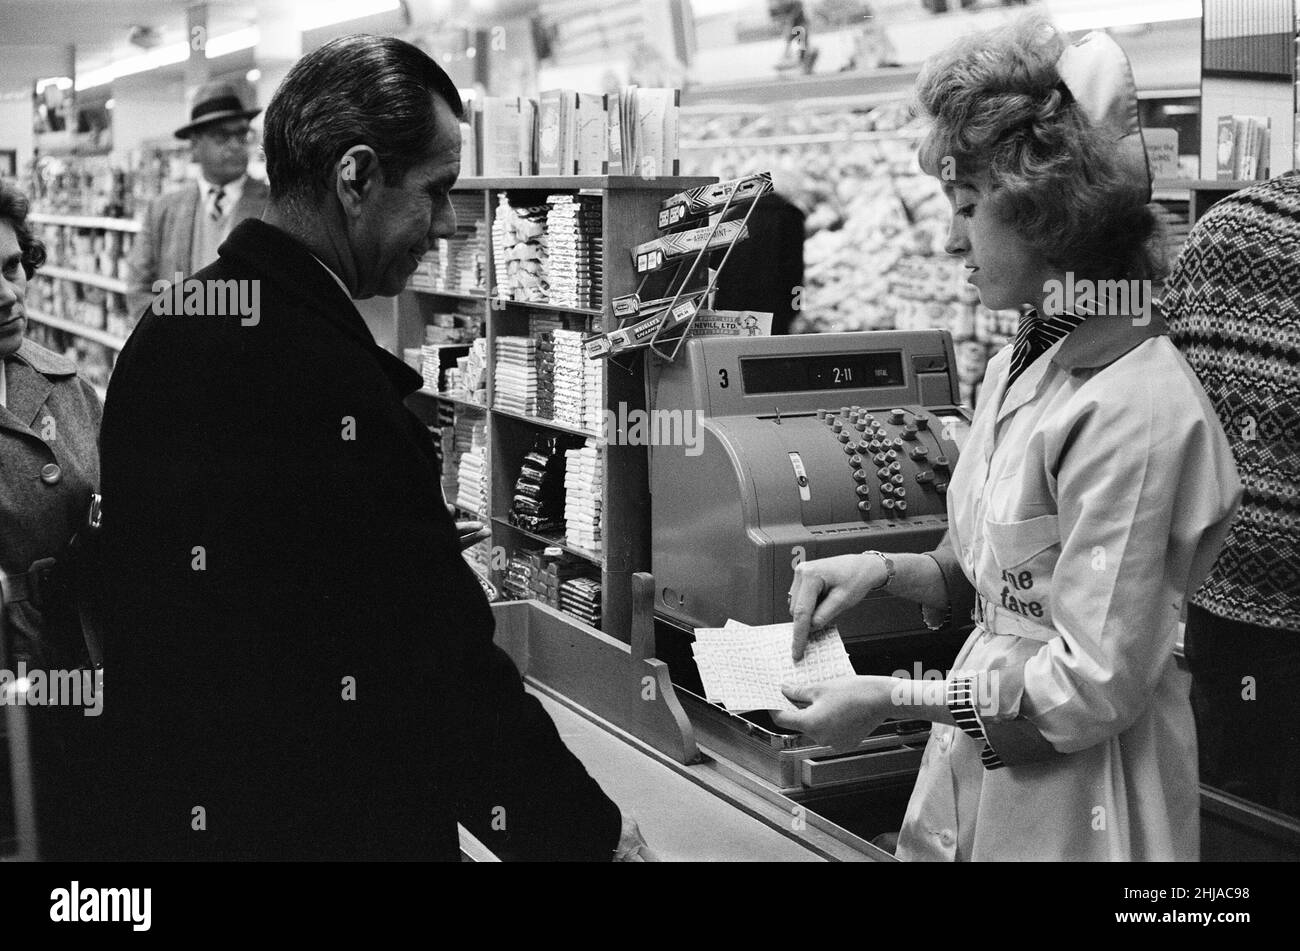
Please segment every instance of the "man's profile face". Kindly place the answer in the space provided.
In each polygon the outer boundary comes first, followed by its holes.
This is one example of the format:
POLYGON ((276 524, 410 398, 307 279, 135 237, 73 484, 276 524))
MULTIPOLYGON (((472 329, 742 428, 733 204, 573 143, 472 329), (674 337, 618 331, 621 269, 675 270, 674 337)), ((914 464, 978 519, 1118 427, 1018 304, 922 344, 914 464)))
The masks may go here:
POLYGON ((211 123, 198 129, 191 135, 192 157, 201 166, 205 180, 213 184, 224 185, 245 175, 249 160, 250 127, 247 120, 237 117, 211 123))
POLYGON ((456 227, 455 214, 450 202, 449 192, 460 172, 460 127, 450 107, 438 96, 433 96, 437 129, 430 157, 412 167, 399 183, 386 183, 367 196, 353 246, 357 270, 357 297, 393 296, 401 292, 422 257, 438 238, 454 235, 456 227))

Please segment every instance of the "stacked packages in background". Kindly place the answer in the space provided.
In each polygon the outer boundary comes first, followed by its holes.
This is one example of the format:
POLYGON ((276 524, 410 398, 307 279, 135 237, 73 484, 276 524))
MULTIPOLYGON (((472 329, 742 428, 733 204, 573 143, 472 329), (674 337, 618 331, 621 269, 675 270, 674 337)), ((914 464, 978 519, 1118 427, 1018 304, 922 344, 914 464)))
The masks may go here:
POLYGON ((486 420, 463 416, 456 418, 457 448, 461 445, 463 427, 469 428, 469 447, 463 451, 458 460, 456 506, 480 516, 487 511, 486 420))
POLYGON ((602 364, 585 359, 583 352, 584 333, 557 329, 553 334, 555 367, 554 372, 554 420, 595 432, 600 432, 603 420, 602 364))
POLYGON ((558 533, 563 527, 565 458, 556 437, 547 436, 536 439, 531 450, 525 455, 514 488, 509 517, 510 524, 541 535, 558 533))
POLYGON ((595 439, 588 438, 582 447, 565 451, 565 539, 569 545, 598 554, 601 547, 601 507, 603 476, 603 458, 595 439))
POLYGON ((538 407, 537 340, 530 337, 510 336, 496 337, 494 404, 496 409, 527 415, 537 415, 538 407))
POLYGON ((501 193, 492 228, 493 249, 496 286, 493 296, 503 299, 545 304, 549 299, 546 266, 546 228, 547 206, 514 207, 509 202, 508 195, 501 193))
POLYGON ((548 210, 546 220, 546 267, 550 303, 567 307, 598 308, 602 305, 603 272, 603 247, 600 195, 558 194, 547 197, 548 210))
POLYGON ((579 577, 562 582, 560 586, 560 610, 582 621, 590 626, 599 628, 601 621, 601 586, 598 581, 587 577, 579 577))

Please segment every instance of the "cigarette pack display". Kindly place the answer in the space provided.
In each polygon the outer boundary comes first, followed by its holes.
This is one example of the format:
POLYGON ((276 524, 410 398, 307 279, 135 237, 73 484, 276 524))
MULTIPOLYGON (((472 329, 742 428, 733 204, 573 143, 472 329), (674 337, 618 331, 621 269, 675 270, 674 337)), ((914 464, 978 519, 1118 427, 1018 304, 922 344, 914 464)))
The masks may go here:
POLYGON ((703 227, 665 236, 637 245, 631 252, 637 273, 653 271, 667 263, 693 253, 725 247, 733 241, 740 241, 748 238, 748 229, 739 221, 720 222, 716 227, 703 227))
POLYGON ((720 211, 730 200, 730 208, 735 208, 771 192, 773 187, 771 172, 762 172, 740 178, 687 190, 662 201, 658 219, 658 226, 661 230, 678 225, 686 221, 708 216, 720 211))

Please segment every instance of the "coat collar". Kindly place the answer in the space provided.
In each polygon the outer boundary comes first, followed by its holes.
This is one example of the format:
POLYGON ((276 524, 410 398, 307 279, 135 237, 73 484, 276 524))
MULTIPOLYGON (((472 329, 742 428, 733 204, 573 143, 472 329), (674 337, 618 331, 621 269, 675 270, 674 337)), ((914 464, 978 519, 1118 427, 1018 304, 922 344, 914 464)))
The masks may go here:
POLYGON ((19 349, 7 362, 7 405, 0 409, 0 426, 29 433, 36 416, 53 391, 56 381, 75 376, 77 368, 73 362, 28 340, 24 340, 19 349))
POLYGON ((259 219, 248 219, 237 225, 219 249, 220 257, 232 257, 277 282, 286 294, 302 299, 350 337, 370 351, 380 363, 381 368, 403 397, 420 388, 423 383, 421 375, 395 356, 377 345, 371 333, 352 301, 329 272, 304 245, 287 233, 259 219))
POLYGON ((1050 359, 1067 370, 1105 366, 1122 356, 1146 340, 1169 332, 1162 314, 1157 308, 1152 308, 1149 319, 1142 323, 1137 322, 1143 318, 1132 316, 1093 316, 1085 320, 1066 337, 1050 359))
POLYGON ((1021 374, 1013 384, 995 397, 1003 399, 996 418, 998 423, 1035 396, 1047 374, 1048 363, 1054 363, 1067 371, 1097 368, 1110 364, 1146 340, 1168 332, 1163 316, 1157 308, 1152 308, 1149 320, 1135 316, 1091 315, 1053 345, 1021 374))

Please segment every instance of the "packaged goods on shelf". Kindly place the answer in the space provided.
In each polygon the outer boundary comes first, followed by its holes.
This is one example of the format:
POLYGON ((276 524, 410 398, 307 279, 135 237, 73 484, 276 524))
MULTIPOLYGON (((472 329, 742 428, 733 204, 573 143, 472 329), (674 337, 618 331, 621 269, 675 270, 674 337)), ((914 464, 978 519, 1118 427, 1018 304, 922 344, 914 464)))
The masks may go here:
POLYGON ((602 619, 601 588, 600 583, 591 578, 579 577, 562 582, 559 589, 560 595, 560 610, 577 618, 592 627, 599 627, 602 619))
POLYGON ((496 337, 494 404, 496 409, 537 416, 538 388, 537 359, 537 341, 531 337, 509 336, 496 337))
POLYGON ((468 353, 469 347, 465 345, 426 343, 420 350, 420 368, 424 388, 434 392, 446 392, 449 386, 447 378, 448 371, 454 369, 458 360, 468 353))
POLYGON ((450 461, 456 468, 456 486, 455 505, 480 516, 487 512, 488 473, 486 459, 486 419, 480 414, 457 413, 453 424, 454 436, 453 444, 455 457, 450 461))
POLYGON ((488 228, 484 219, 481 197, 471 194, 453 192, 450 197, 457 223, 456 234, 439 240, 423 257, 409 280, 409 286, 414 289, 450 293, 484 293, 487 284, 486 263, 488 228))
POLYGON ((454 310, 433 312, 426 317, 424 344, 470 344, 475 339, 482 336, 482 315, 475 303, 467 301, 457 304, 454 310))
POLYGON ((488 361, 486 338, 480 337, 472 342, 469 352, 466 356, 457 359, 457 389, 462 398, 482 405, 486 404, 487 373, 488 361))
POLYGON ((502 193, 499 197, 492 228, 493 251, 496 283, 493 296, 504 299, 538 303, 545 303, 549 301, 546 267, 545 237, 547 205, 518 207, 510 205, 508 194, 502 193))
POLYGON ((554 414, 554 381, 555 359, 553 330, 534 335, 537 342, 536 353, 536 369, 538 390, 536 412, 538 416, 544 419, 552 419, 554 414))
POLYGON ((130 217, 135 209, 132 194, 132 177, 129 169, 113 163, 108 155, 52 156, 37 156, 32 167, 32 211, 83 216, 121 218, 130 217))
POLYGON ((563 522, 565 455, 557 437, 547 436, 537 438, 522 460, 519 473, 515 482, 509 517, 510 523, 531 532, 553 534, 561 530, 563 522))
POLYGON ((588 438, 582 447, 566 451, 565 488, 565 538, 570 545, 597 553, 601 547, 601 515, 603 476, 603 458, 595 439, 588 438))
POLYGON ((548 196, 544 244, 547 262, 546 274, 551 303, 571 307, 598 308, 603 298, 603 250, 601 196, 558 194, 548 196))
POLYGON ((739 204, 752 201, 772 191, 773 182, 769 171, 752 176, 747 176, 687 190, 669 197, 662 202, 658 218, 658 226, 661 230, 721 212, 724 207, 734 208, 739 204))
POLYGON ((603 401, 601 365, 586 359, 583 351, 583 333, 575 331, 557 330, 553 332, 554 344, 554 420, 593 431, 598 431, 602 423, 603 401))

